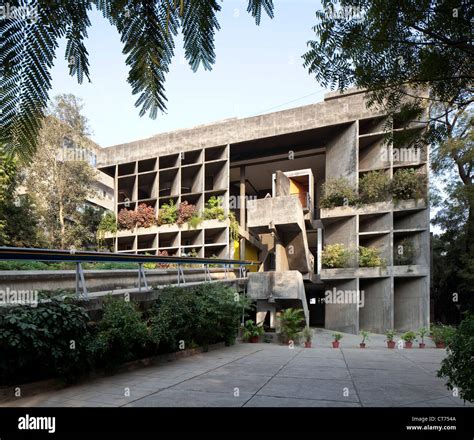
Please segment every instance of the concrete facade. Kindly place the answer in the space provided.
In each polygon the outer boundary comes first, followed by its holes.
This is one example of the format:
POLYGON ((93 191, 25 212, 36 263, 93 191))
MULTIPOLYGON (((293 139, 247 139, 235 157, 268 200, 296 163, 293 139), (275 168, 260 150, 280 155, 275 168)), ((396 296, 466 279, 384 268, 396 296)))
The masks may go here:
POLYGON ((330 93, 320 103, 244 119, 232 119, 159 135, 146 139, 102 149, 98 157, 98 167, 114 181, 115 213, 125 208, 134 210, 141 203, 154 207, 158 218, 160 208, 171 199, 176 204, 184 202, 195 205, 198 213, 202 213, 211 197, 219 197, 225 214, 223 219, 206 220, 193 229, 187 225, 166 225, 120 231, 108 237, 117 252, 188 255, 254 259, 260 262, 259 270, 249 277, 249 294, 257 303, 257 310, 262 318, 269 310, 271 327, 276 326, 275 314, 290 303, 303 308, 309 325, 356 334, 362 329, 380 333, 390 329, 413 330, 429 325, 429 213, 425 200, 390 201, 357 206, 344 206, 327 209, 319 207, 323 182, 343 177, 356 188, 361 177, 372 171, 382 171, 391 179, 398 170, 412 168, 419 173, 428 173, 427 150, 415 158, 400 158, 395 152, 395 142, 387 142, 387 131, 396 138, 399 132, 423 130, 423 124, 405 126, 387 119, 383 112, 366 108, 364 93, 353 91, 346 94, 330 93), (330 269, 321 265, 321 253, 325 245, 344 244, 352 256, 345 268, 330 269), (359 246, 376 248, 385 263, 380 267, 359 267, 357 253, 359 246), (410 265, 397 264, 395 252, 408 241, 416 248, 410 265), (232 211, 239 224, 239 241, 232 237, 228 216, 232 211), (342 293, 343 301, 328 301, 327 292, 342 293), (345 301, 355 291, 356 302, 345 301))

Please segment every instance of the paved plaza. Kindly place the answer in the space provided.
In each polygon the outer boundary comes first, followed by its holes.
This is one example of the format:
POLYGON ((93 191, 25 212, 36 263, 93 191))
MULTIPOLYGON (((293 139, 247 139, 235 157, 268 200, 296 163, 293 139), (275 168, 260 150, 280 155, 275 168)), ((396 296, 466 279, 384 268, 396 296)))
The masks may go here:
POLYGON ((400 406, 415 407, 462 406, 467 405, 446 388, 442 379, 435 377, 441 361, 446 354, 444 350, 432 348, 432 341, 427 341, 427 349, 386 349, 383 335, 372 336, 366 349, 358 349, 359 337, 345 334, 339 350, 330 348, 331 332, 317 329, 312 349, 297 347, 292 349, 280 345, 265 343, 252 344, 242 343, 166 363, 89 381, 63 389, 5 403, 1 406, 84 407, 132 406, 137 407, 346 407, 400 406))

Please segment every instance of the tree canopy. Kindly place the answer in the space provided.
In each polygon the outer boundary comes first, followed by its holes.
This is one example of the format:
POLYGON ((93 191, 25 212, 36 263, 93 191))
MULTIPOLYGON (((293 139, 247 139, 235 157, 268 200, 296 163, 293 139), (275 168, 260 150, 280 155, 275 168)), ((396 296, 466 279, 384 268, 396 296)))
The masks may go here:
MULTIPOLYGON (((0 34, 2 38, 2 48, 0 52, 0 141, 7 150, 16 152, 22 159, 31 159, 37 145, 37 138, 48 101, 48 94, 51 88, 51 72, 60 38, 67 40, 65 56, 69 66, 69 73, 82 83, 84 79, 91 80, 86 42, 88 28, 91 24, 89 14, 93 7, 97 8, 119 32, 129 72, 128 81, 137 99, 135 105, 140 108, 140 115, 148 114, 153 118, 166 109, 166 100, 164 84, 175 49, 175 38, 180 30, 183 36, 185 56, 194 72, 202 65, 208 71, 215 62, 214 35, 220 29, 217 14, 221 9, 218 0, 43 0, 29 1, 11 0, 9 4, 10 12, 21 5, 23 13, 0 20, 0 34)), ((263 12, 273 18, 273 0, 248 0, 247 11, 255 18, 256 24, 260 23, 263 12)))

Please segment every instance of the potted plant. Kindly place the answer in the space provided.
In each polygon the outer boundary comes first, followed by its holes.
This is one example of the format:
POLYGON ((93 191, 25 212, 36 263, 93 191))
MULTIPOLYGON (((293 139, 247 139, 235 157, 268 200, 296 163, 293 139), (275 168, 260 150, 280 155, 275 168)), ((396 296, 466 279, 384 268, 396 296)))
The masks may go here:
POLYGON ((428 329, 424 327, 423 327, 418 330, 418 335, 420 336, 421 340, 421 341, 419 344, 419 348, 421 349, 425 348, 426 344, 424 342, 424 338, 428 333, 428 329))
POLYGON ((263 327, 256 324, 255 324, 253 320, 247 320, 245 323, 243 331, 243 339, 246 340, 251 343, 257 343, 261 334, 263 334, 263 327))
POLYGON ((360 348, 365 348, 366 346, 366 345, 365 341, 369 339, 370 332, 369 334, 369 332, 365 330, 361 330, 360 335, 361 333, 362 339, 362 340, 360 344, 360 348))
POLYGON ((387 347, 390 349, 394 349, 395 347, 395 343, 394 339, 395 335, 395 330, 391 329, 386 331, 386 337, 387 347))
POLYGON ((335 348, 339 348, 340 342, 338 342, 342 339, 343 335, 341 333, 335 332, 332 336, 334 337, 334 341, 332 341, 332 347, 335 348))
POLYGON ((287 345, 290 341, 297 342, 299 338, 300 332, 304 324, 305 319, 304 316, 304 311, 301 309, 289 308, 282 311, 280 315, 280 320, 281 336, 283 344, 287 345))
POLYGON ((412 331, 406 331, 401 337, 405 342, 404 346, 405 346, 406 349, 412 348, 413 340, 417 339, 416 338, 416 333, 412 331))
POLYGON ((447 325, 440 324, 436 325, 431 325, 431 337, 436 344, 436 348, 446 348, 450 343, 456 331, 454 327, 447 325))
POLYGON ((308 325, 303 329, 302 335, 305 341, 304 343, 305 347, 306 348, 311 348, 312 344, 312 332, 308 325))

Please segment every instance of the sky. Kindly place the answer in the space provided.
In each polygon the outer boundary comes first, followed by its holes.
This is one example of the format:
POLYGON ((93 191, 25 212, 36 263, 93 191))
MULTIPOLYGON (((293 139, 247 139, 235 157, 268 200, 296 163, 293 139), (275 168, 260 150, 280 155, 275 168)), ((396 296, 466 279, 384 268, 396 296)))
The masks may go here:
POLYGON ((221 28, 215 37, 216 61, 212 71, 201 69, 194 73, 184 59, 181 36, 176 39, 175 56, 166 79, 167 111, 153 120, 147 115, 140 117, 139 110, 134 105, 138 95, 132 95, 131 88, 127 81, 128 72, 119 36, 115 28, 95 10, 90 15, 92 24, 89 29, 86 44, 89 54, 91 81, 79 85, 76 79, 69 76, 67 63, 64 58, 65 42, 61 41, 52 75, 52 90, 49 96, 65 93, 71 93, 82 99, 84 104, 83 114, 88 118, 92 131, 92 139, 102 147, 106 147, 148 137, 160 133, 234 117, 246 117, 322 101, 325 91, 303 66, 302 56, 307 49, 307 41, 315 38, 312 28, 316 23, 315 11, 321 6, 318 0, 275 0, 275 19, 270 19, 263 14, 260 26, 256 26, 254 19, 246 12, 247 0, 226 0, 221 2, 222 10, 217 14, 221 28))

